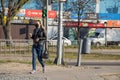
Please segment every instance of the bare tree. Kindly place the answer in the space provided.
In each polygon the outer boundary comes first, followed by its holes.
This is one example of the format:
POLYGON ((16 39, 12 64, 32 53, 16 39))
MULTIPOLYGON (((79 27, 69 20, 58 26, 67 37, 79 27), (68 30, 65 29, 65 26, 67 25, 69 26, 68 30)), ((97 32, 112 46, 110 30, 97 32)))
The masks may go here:
POLYGON ((78 38, 80 36, 78 32, 79 32, 80 24, 80 20, 83 18, 81 16, 86 13, 94 13, 95 11, 94 12, 95 8, 95 4, 96 0, 76 0, 75 2, 71 2, 72 8, 71 8, 68 10, 75 11, 77 13, 78 17, 78 26, 76 31, 78 35, 78 38))
MULTIPOLYGON (((71 2, 71 8, 68 9, 74 11, 77 13, 78 17, 78 25, 76 29, 76 31, 78 39, 79 48, 78 49, 78 55, 77 62, 77 66, 80 66, 81 57, 82 49, 83 39, 85 35, 84 29, 85 31, 86 29, 82 28, 81 29, 80 20, 82 19, 81 16, 86 13, 94 13, 96 0, 78 0, 71 2)), ((87 29, 87 33, 89 30, 87 29)))
POLYGON ((30 0, 0 0, 0 22, 2 26, 5 38, 6 39, 10 40, 11 41, 12 40, 11 31, 11 21, 13 18, 25 3, 26 3, 30 0), (9 9, 8 10, 7 13, 5 12, 5 8, 9 9))

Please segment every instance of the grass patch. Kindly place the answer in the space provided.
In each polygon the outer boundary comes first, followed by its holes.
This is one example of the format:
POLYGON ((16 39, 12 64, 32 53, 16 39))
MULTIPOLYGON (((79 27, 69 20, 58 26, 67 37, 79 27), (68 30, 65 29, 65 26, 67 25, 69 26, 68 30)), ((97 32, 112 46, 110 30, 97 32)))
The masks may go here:
POLYGON ((21 63, 27 64, 31 64, 31 62, 29 61, 15 60, 5 59, 4 60, 0 60, 0 64, 3 63, 8 63, 12 62, 21 63))
POLYGON ((98 46, 100 47, 95 46, 91 46, 91 49, 120 49, 120 46, 112 45, 110 46, 98 46))
MULTIPOLYGON (((83 54, 81 55, 82 57, 82 59, 89 60, 120 60, 120 55, 107 54, 95 53, 91 53, 87 54, 83 54)), ((71 52, 67 53, 64 53, 64 57, 63 55, 64 59, 77 59, 77 55, 79 54, 76 53, 71 52)), ((51 56, 49 57, 53 58, 57 55, 54 53, 53 53, 49 55, 51 56)))
MULTIPOLYGON (((91 49, 120 49, 120 46, 112 45, 108 45, 110 46, 98 46, 100 47, 95 46, 91 46, 91 49)), ((70 46, 66 46, 64 47, 65 49, 72 48, 70 49, 78 48, 78 45, 74 45, 70 46)))
MULTIPOLYGON (((83 54, 81 55, 83 60, 120 60, 120 55, 107 54, 95 53, 91 53, 87 54, 83 54)), ((12 62, 26 64, 32 64, 31 60, 22 60, 14 59, 16 60, 8 59, 2 59, 1 61, 0 59, 0 64, 4 63, 8 63, 12 62)), ((72 60, 73 58, 73 60, 77 59, 77 53, 74 53, 70 52, 72 53, 68 52, 70 53, 65 53, 63 57, 64 57, 64 59, 72 60)), ((49 56, 49 59, 45 60, 45 63, 48 65, 54 65, 54 60, 56 56, 56 54, 55 53, 51 53, 49 56)), ((37 64, 39 64, 38 60, 37 59, 37 64)))
MULTIPOLYGON (((5 63, 11 63, 12 62, 25 64, 30 64, 31 66, 32 62, 31 61, 21 60, 16 60, 4 59, 5 60, 0 60, 0 64, 5 63)), ((53 65, 53 60, 47 59, 49 60, 45 60, 45 64, 49 65, 53 65)), ((36 64, 39 64, 38 60, 37 60, 36 64)))
POLYGON ((82 54, 83 59, 88 60, 120 60, 120 55, 107 54, 95 53, 92 53, 88 54, 82 54))

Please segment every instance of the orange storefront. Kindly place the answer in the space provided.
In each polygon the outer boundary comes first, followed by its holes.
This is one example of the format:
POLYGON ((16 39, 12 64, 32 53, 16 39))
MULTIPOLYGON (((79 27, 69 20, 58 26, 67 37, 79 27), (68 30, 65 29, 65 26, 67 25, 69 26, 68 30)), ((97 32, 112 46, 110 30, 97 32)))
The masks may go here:
POLYGON ((118 28, 119 27, 120 29, 120 20, 108 20, 107 23, 107 27, 112 27, 115 28, 113 27, 118 28))

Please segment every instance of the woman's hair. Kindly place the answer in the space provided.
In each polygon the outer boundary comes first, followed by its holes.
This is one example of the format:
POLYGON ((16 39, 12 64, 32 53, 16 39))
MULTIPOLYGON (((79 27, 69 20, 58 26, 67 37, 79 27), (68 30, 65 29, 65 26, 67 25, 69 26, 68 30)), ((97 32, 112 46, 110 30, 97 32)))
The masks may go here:
POLYGON ((35 23, 35 27, 38 27, 40 25, 36 24, 35 23))
POLYGON ((41 26, 39 27, 44 28, 43 24, 42 26, 42 21, 40 20, 36 20, 35 23, 35 27, 41 26))
POLYGON ((41 20, 36 20, 41 24, 42 24, 41 20))
POLYGON ((35 25, 38 21, 40 24, 42 24, 42 21, 40 20, 34 20, 35 25))

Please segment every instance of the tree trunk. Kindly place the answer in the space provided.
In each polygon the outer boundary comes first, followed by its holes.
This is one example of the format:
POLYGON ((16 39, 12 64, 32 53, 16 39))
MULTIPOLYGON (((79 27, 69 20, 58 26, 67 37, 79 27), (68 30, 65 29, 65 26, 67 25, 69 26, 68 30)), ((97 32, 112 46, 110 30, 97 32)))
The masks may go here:
POLYGON ((3 28, 4 36, 6 41, 6 45, 9 46, 12 44, 12 40, 11 31, 11 24, 9 22, 8 24, 3 26, 3 28))

